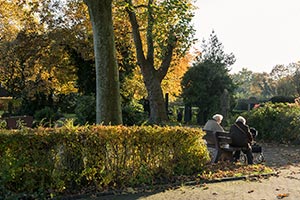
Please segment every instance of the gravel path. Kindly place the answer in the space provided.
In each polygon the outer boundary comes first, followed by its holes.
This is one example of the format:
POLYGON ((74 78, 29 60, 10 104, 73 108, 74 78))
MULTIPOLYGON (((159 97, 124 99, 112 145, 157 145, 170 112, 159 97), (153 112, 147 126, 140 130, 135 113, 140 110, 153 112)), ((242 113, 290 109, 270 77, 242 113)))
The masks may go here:
POLYGON ((93 199, 98 200, 186 200, 240 200, 272 200, 279 199, 296 200, 300 199, 300 146, 292 146, 268 144, 262 144, 267 166, 274 167, 278 172, 278 176, 273 176, 265 179, 230 181, 224 182, 212 183, 204 185, 188 186, 183 186, 176 189, 172 189, 163 191, 157 191, 153 193, 148 193, 116 195, 89 198, 89 200, 93 199))

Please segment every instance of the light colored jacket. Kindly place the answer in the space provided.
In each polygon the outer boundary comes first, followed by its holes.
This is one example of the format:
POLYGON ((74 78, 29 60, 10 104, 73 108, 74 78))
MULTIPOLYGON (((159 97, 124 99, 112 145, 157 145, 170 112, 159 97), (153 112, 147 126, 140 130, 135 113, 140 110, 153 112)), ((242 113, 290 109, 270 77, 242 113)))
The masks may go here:
POLYGON ((208 120, 204 126, 203 129, 205 131, 220 131, 224 132, 224 130, 222 126, 215 121, 216 120, 210 119, 212 120, 208 120))

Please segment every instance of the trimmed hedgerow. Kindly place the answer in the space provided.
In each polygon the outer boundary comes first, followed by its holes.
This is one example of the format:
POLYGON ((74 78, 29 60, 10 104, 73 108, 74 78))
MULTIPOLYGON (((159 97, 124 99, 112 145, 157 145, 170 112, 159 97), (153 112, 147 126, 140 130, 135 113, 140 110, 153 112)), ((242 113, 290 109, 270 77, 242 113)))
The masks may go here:
POLYGON ((87 189, 102 190, 109 188, 119 188, 144 184, 154 184, 171 179, 173 175, 191 174, 200 172, 209 159, 206 147, 202 139, 203 133, 200 129, 194 128, 147 126, 135 126, 131 127, 119 126, 94 126, 76 127, 68 125, 60 128, 52 129, 48 128, 26 129, 12 131, 0 130, 0 196, 7 198, 29 197, 34 198, 50 198, 60 194, 82 191, 87 189))

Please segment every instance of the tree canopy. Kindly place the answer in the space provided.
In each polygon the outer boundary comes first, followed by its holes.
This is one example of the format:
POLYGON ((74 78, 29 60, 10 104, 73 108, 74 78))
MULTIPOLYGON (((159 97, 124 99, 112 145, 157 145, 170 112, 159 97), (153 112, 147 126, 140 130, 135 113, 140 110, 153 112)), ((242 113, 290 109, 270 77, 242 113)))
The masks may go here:
POLYGON ((299 71, 300 67, 299 63, 291 63, 287 65, 275 65, 270 73, 259 73, 250 71, 245 68, 238 72, 231 75, 232 78, 237 87, 235 91, 235 98, 248 98, 252 96, 262 100, 267 100, 275 96, 298 97, 300 93, 299 92, 299 71))
POLYGON ((183 93, 182 94, 185 104, 199 107, 198 120, 200 123, 204 123, 207 120, 208 116, 216 112, 221 112, 222 101, 229 101, 228 99, 232 95, 234 87, 232 80, 230 76, 228 67, 233 64, 235 60, 233 54, 225 54, 223 50, 223 45, 219 41, 217 37, 213 32, 210 36, 208 44, 203 40, 203 50, 198 58, 194 64, 189 69, 184 76, 182 82, 183 93), (230 95, 226 99, 222 99, 223 94, 226 95, 230 95))

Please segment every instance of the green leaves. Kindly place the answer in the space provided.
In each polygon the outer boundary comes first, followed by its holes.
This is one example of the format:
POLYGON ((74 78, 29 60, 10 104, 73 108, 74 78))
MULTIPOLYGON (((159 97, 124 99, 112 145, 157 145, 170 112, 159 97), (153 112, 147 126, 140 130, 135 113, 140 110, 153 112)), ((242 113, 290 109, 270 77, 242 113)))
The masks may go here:
POLYGON ((233 84, 226 69, 224 68, 225 66, 218 63, 203 62, 205 63, 195 63, 194 66, 189 69, 184 76, 182 82, 183 91, 182 95, 184 99, 184 102, 190 105, 197 106, 202 110, 206 110, 210 114, 221 111, 220 104, 220 97, 226 89, 229 93, 233 93, 233 84))
POLYGON ((220 43, 214 31, 213 30, 208 41, 207 43, 204 39, 202 45, 202 51, 199 57, 199 61, 201 62, 205 62, 208 61, 214 63, 218 63, 221 65, 225 65, 226 69, 227 68, 231 65, 233 65, 235 61, 235 56, 232 54, 234 53, 226 54, 223 49, 225 49, 224 48, 221 42, 220 43))
POLYGON ((243 116, 247 118, 248 125, 254 127, 258 130, 259 134, 258 133, 258 138, 268 142, 274 141, 284 143, 300 143, 300 109, 299 105, 291 103, 265 103, 258 108, 254 109, 249 112, 243 113, 243 116))
MULTIPOLYGON (((232 79, 229 75, 228 70, 229 65, 233 64, 235 60, 232 54, 229 55, 224 53, 222 43, 220 43, 213 31, 210 38, 208 43, 203 42, 203 50, 192 67, 188 70, 184 76, 181 84, 182 84, 183 91, 182 95, 185 103, 190 105, 199 107, 202 116, 198 116, 204 121, 202 123, 207 120, 208 116, 220 111, 225 109, 223 108, 221 108, 222 102, 228 102, 232 95, 234 87, 232 79), (223 99, 222 94, 224 97, 223 99)), ((226 105, 227 103, 223 104, 226 105)))
POLYGON ((162 180, 170 180, 175 175, 185 175, 194 174, 202 170, 203 166, 209 159, 206 147, 202 139, 203 133, 201 129, 180 127, 138 126, 127 127, 123 126, 71 126, 64 126, 57 129, 50 129, 38 128, 25 133, 21 130, 14 131, 2 130, 0 136, 0 180, 2 187, 0 191, 0 196, 8 198, 18 194, 32 195, 37 199, 46 199, 50 194, 54 196, 58 194, 82 191, 93 188, 101 191, 111 187, 117 188, 132 187, 147 184, 160 184, 162 180))

